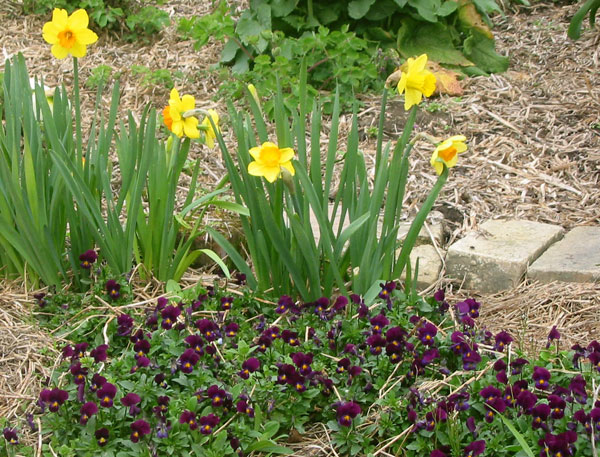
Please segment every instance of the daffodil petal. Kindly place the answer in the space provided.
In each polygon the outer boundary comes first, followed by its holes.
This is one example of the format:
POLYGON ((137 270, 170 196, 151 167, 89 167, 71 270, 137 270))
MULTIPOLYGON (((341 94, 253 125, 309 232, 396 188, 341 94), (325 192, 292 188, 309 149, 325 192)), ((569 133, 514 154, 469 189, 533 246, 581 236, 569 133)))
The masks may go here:
POLYGON ((405 110, 409 110, 413 105, 417 105, 421 102, 422 98, 422 94, 423 93, 418 90, 407 87, 405 93, 405 110))
POLYGON ((259 161, 260 159, 260 155, 261 147, 254 147, 249 150, 249 153, 255 161, 259 161))
POLYGON ((198 123, 198 119, 194 117, 188 117, 183 122, 183 129, 186 136, 193 139, 196 139, 200 137, 200 133, 197 127, 198 123))
POLYGON ((281 167, 287 169, 293 177, 295 174, 295 170, 290 160, 286 162, 281 164, 281 167))
POLYGON ((427 97, 431 96, 435 90, 436 88, 436 79, 434 75, 430 72, 426 71, 426 73, 424 76, 423 87, 422 85, 423 90, 423 94, 427 97))
POLYGON ((402 72, 400 80, 398 83, 397 88, 397 89, 400 95, 401 94, 405 91, 407 83, 408 76, 407 73, 402 72))
POLYGON ((78 9, 69 16, 67 22, 70 27, 75 30, 82 29, 87 29, 89 22, 88 13, 83 9, 78 9))
POLYGON ((255 161, 254 161, 248 164, 248 173, 253 176, 262 176, 263 174, 263 165, 255 161))
POLYGON ((86 54, 86 47, 85 45, 78 42, 75 42, 71 48, 70 47, 69 52, 75 57, 80 58, 85 56, 86 54))
POLYGON ((172 131, 176 136, 181 137, 182 137, 183 133, 183 122, 181 121, 174 121, 172 125, 172 131))
POLYGON ((59 42, 58 34, 61 30, 52 22, 47 22, 43 27, 42 33, 45 41, 50 44, 55 44, 59 42))
POLYGON ((61 46, 57 43, 52 45, 51 50, 51 54, 58 59, 62 59, 68 56, 69 52, 69 50, 61 46))
POLYGON ((267 181, 271 183, 275 181, 279 177, 280 173, 280 168, 278 167, 264 167, 264 176, 267 181))
POLYGON ((292 148, 282 148, 284 149, 280 149, 280 160, 279 158, 280 163, 287 162, 288 162, 293 158, 295 154, 292 148))
POLYGON ((89 29, 84 29, 82 30, 77 32, 77 41, 82 44, 85 45, 89 45, 94 43, 98 40, 98 36, 96 33, 89 29))
POLYGON ((66 10, 64 9, 56 8, 53 10, 52 23, 53 23, 60 29, 62 29, 66 27, 68 22, 68 14, 66 10))
POLYGON ((466 144, 462 142, 458 142, 454 144, 458 154, 466 151, 468 148, 466 144))
POLYGON ((422 54, 414 60, 412 64, 412 68, 410 68, 409 72, 411 71, 420 72, 424 70, 428 60, 428 58, 427 54, 422 54))
POLYGON ((189 95, 184 95, 182 98, 181 105, 181 109, 184 113, 186 111, 193 110, 195 107, 195 99, 193 96, 189 95))

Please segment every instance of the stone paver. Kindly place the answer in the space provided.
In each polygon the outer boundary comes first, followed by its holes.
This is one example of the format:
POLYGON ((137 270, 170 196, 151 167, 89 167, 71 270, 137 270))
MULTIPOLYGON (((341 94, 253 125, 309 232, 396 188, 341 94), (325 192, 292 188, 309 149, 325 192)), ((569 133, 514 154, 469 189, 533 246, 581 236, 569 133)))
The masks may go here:
POLYGON ((491 220, 483 223, 478 231, 470 233, 465 237, 449 247, 446 259, 446 276, 453 279, 464 281, 463 287, 485 293, 494 293, 517 286, 530 264, 539 257, 542 252, 563 236, 564 231, 562 227, 530 221, 516 220, 491 220))
MULTIPOLYGON (((419 260, 419 268, 417 280, 417 289, 421 290, 425 289, 438 280, 439 273, 442 267, 442 260, 433 245, 423 244, 414 247, 410 255, 411 267, 411 274, 414 274, 417 257, 419 260)), ((404 281, 405 277, 405 272, 402 273, 401 280, 404 281)), ((444 252, 440 251, 441 255, 443 256, 444 252)))
POLYGON ((559 281, 568 282, 591 282, 600 281, 600 226, 579 226, 568 232, 562 240, 553 245, 538 258, 529 268, 527 274, 529 278, 545 282, 559 281))

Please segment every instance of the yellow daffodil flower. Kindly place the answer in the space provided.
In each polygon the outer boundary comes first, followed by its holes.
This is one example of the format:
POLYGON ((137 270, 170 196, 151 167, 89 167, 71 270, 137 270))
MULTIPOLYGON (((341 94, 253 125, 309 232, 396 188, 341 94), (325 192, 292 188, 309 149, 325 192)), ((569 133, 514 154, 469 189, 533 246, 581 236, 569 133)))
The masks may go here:
POLYGON ((466 137, 462 135, 457 135, 449 138, 438 145, 433 152, 430 163, 435 169, 438 175, 442 175, 444 163, 447 168, 452 168, 457 164, 458 154, 467 151, 466 137))
POLYGON ((420 103, 424 94, 427 97, 431 96, 435 90, 436 86, 436 79, 432 72, 425 69, 428 58, 426 54, 424 54, 415 59, 409 57, 406 63, 406 71, 402 71, 401 77, 397 87, 400 94, 405 93, 405 110, 409 110, 412 106, 420 103))
POLYGON ((63 9, 55 8, 53 11, 52 21, 46 23, 43 27, 43 37, 45 41, 52 45, 51 50, 52 54, 58 59, 62 59, 66 57, 70 54, 75 57, 83 57, 86 53, 86 46, 95 43, 98 39, 98 35, 88 28, 89 18, 87 12, 82 9, 77 10, 70 15, 63 9))
POLYGON ((195 98, 190 95, 184 95, 181 99, 177 90, 173 88, 170 93, 169 105, 163 109, 163 114, 164 122, 168 129, 180 138, 185 134, 188 138, 195 139, 200 138, 200 133, 198 129, 198 119, 193 116, 185 116, 186 112, 191 111, 195 109, 195 98))
POLYGON ((255 159, 248 166, 248 171, 250 175, 257 176, 263 176, 269 182, 273 182, 280 177, 282 169, 287 170, 292 176, 296 173, 290 160, 294 157, 294 150, 290 148, 280 148, 272 142, 265 142, 259 147, 250 148, 249 154, 255 159))
POLYGON ((211 118, 218 132, 219 128, 219 116, 217 112, 213 109, 209 109, 208 114, 203 121, 202 126, 205 133, 205 144, 210 148, 214 148, 214 142, 216 138, 216 132, 214 131, 209 118, 211 118))

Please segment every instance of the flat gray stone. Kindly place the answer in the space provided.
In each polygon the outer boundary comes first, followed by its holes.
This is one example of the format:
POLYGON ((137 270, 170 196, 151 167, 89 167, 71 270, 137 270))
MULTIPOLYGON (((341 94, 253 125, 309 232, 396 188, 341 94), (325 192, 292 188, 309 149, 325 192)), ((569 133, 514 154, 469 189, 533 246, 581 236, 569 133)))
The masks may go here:
MULTIPOLYGON (((437 211, 433 211, 428 214, 424 225, 419 233, 415 245, 432 244, 432 239, 439 246, 444 245, 444 233, 443 214, 437 211)), ((412 222, 412 220, 400 224, 398 235, 398 240, 403 240, 408 232, 412 222)))
MULTIPOLYGON (((442 265, 442 259, 436 250, 432 245, 424 244, 413 247, 410 257, 411 267, 411 274, 414 274, 417 257, 419 260, 419 268, 416 287, 419 291, 425 289, 438 280, 442 265)), ((404 280, 406 276, 406 271, 404 271, 401 276, 401 280, 404 280)), ((443 257, 444 252, 440 251, 443 257)))
POLYGON ((554 281, 573 282, 579 283, 600 281, 600 226, 579 226, 568 232, 562 240, 553 245, 538 258, 528 269, 527 276, 532 279, 545 283, 554 281))
POLYGON ((547 224, 521 220, 489 220, 482 224, 479 230, 469 234, 449 247, 446 259, 446 276, 463 282, 463 287, 485 293, 493 293, 512 288, 517 286, 526 272, 528 265, 532 264, 549 246, 561 238, 564 232, 563 227, 547 224))

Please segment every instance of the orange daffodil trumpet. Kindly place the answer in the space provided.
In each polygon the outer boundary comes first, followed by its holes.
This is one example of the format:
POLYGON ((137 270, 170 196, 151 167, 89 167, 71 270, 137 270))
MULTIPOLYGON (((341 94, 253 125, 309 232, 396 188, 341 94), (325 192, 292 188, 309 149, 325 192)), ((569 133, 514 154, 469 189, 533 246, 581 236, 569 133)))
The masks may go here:
POLYGON ((457 164, 458 154, 467 151, 466 137, 462 135, 457 135, 451 137, 437 145, 432 155, 430 163, 435 169, 438 175, 442 174, 445 165, 448 168, 452 168, 457 164))
POLYGON ((414 105, 418 105, 422 100, 423 95, 427 97, 431 96, 435 90, 436 86, 436 79, 433 73, 425 68, 428 58, 425 53, 415 59, 409 57, 406 63, 406 71, 403 70, 397 86, 398 91, 401 95, 404 91, 405 97, 405 110, 409 110, 414 105))
POLYGON ((52 45, 51 50, 52 54, 58 59, 62 59, 66 57, 70 54, 74 57, 84 57, 86 54, 86 46, 95 43, 98 39, 98 35, 88 28, 89 18, 87 12, 81 8, 69 15, 65 9, 54 8, 52 19, 43 26, 43 37, 45 41, 52 45))
POLYGON ((291 161, 295 154, 292 148, 280 148, 272 142, 266 142, 258 147, 251 148, 249 152, 254 161, 248 164, 248 174, 255 176, 264 177, 268 182, 272 183, 279 178, 284 170, 293 176, 296 173, 291 161))

